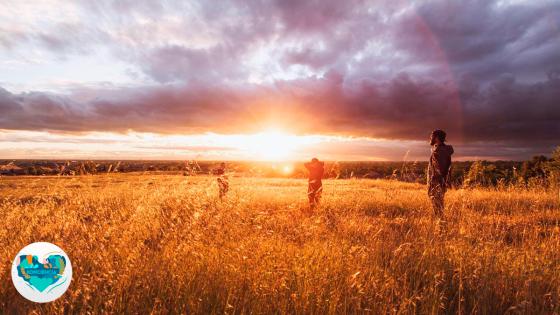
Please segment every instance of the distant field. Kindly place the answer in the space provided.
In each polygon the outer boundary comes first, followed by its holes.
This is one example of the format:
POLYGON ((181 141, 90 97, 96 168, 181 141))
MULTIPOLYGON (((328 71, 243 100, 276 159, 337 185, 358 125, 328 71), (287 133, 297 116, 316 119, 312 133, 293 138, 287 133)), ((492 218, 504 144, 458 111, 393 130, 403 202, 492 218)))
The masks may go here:
MULTIPOLYGON (((79 160, 72 161, 56 160, 0 160, 0 176, 27 175, 37 176, 42 175, 70 175, 106 174, 123 173, 182 175, 209 175, 223 161, 149 161, 145 160, 137 161, 128 160, 122 161, 97 161, 79 160)), ((357 178, 378 179, 398 179, 403 181, 425 183, 426 177, 427 161, 354 161, 327 161, 325 167, 325 177, 341 179, 357 178)), ((227 171, 237 176, 250 177, 285 178, 306 178, 307 172, 302 162, 288 162, 226 161, 227 171)), ((460 184, 473 162, 467 161, 454 161, 451 178, 454 185, 460 184)), ((494 161, 493 165, 500 178, 509 178, 514 167, 521 168, 522 163, 513 161, 494 161)))
POLYGON ((1 177, 0 185, 0 313, 39 313, 43 314, 76 313, 256 313, 482 313, 560 313, 560 202, 557 190, 452 190, 447 194, 448 232, 440 236, 432 222, 424 185, 384 180, 326 180, 322 206, 311 214, 307 208, 305 179, 232 178, 230 195, 222 202, 218 199, 215 178, 204 176, 110 174, 93 176, 59 177, 1 177), (72 260, 74 275, 69 291, 57 301, 44 305, 34 304, 21 297, 11 284, 10 271, 11 261, 22 247, 34 241, 49 241, 63 248, 72 260))

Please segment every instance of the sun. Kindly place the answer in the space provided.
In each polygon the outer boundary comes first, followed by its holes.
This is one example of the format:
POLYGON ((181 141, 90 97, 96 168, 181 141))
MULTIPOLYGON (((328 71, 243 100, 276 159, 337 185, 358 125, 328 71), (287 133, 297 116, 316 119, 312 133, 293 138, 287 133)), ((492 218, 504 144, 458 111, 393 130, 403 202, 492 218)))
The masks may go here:
POLYGON ((294 157, 294 154, 299 145, 297 137, 278 131, 271 130, 273 131, 265 131, 251 136, 248 144, 250 153, 253 154, 255 159, 273 161, 281 161, 290 159, 294 157))
POLYGON ((292 173, 293 173, 293 166, 291 165, 284 165, 282 168, 282 170, 283 174, 288 175, 292 173))

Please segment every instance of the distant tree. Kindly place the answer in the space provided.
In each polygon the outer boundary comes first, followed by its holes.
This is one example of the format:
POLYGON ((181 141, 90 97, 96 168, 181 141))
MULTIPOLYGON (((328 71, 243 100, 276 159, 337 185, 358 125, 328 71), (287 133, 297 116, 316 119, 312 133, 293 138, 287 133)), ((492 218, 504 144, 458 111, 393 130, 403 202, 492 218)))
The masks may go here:
POLYGON ((465 177, 464 181, 464 185, 468 187, 472 187, 482 185, 484 185, 484 165, 482 161, 474 161, 471 165, 465 177))
POLYGON ((552 169, 560 170, 560 146, 559 146, 553 151, 551 160, 549 162, 548 167, 552 169))
POLYGON ((34 166, 28 166, 30 167, 26 167, 25 170, 24 174, 29 175, 39 175, 37 168, 34 166))
POLYGON ((549 160, 544 156, 534 156, 531 160, 523 162, 519 175, 520 175, 526 184, 529 180, 534 180, 536 179, 541 180, 545 178, 547 174, 547 168, 549 160))
POLYGON ((546 165, 546 169, 548 173, 548 177, 549 183, 550 183, 556 186, 560 184, 560 146, 559 146, 553 151, 552 156, 552 158, 550 159, 546 165))
POLYGON ((463 184, 467 187, 486 186, 493 186, 497 184, 507 177, 508 170, 501 170, 497 168, 494 164, 483 161, 474 161, 471 165, 468 171, 465 176, 463 184))

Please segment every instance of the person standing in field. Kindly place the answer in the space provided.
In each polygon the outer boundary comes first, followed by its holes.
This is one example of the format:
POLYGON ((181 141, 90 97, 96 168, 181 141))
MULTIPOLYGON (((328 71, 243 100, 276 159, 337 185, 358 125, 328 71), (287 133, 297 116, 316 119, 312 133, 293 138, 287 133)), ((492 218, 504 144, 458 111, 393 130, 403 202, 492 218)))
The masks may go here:
POLYGON ((222 199, 224 198, 229 189, 229 183, 227 175, 225 173, 226 165, 223 161, 218 168, 214 170, 214 174, 218 176, 217 179, 219 191, 219 198, 222 199))
POLYGON ((431 134, 430 140, 431 150, 431 156, 429 162, 427 174, 428 188, 428 194, 432 204, 434 214, 438 219, 443 220, 444 214, 444 197, 449 181, 451 165, 451 155, 454 153, 453 146, 445 144, 446 134, 443 130, 434 130, 431 134))
POLYGON ((308 185, 308 195, 309 203, 312 210, 317 206, 320 201, 321 196, 323 188, 322 187, 322 179, 324 172, 324 162, 320 161, 316 158, 314 158, 309 162, 305 163, 304 165, 309 172, 308 185))

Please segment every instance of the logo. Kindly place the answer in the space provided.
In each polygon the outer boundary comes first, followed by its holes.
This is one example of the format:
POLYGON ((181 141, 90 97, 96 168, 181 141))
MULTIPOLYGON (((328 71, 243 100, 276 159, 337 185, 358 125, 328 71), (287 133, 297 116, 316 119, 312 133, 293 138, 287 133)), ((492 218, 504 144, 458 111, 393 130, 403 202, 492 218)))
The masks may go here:
POLYGON ((24 247, 17 255, 14 260, 12 266, 12 280, 16 289, 22 296, 31 301, 40 303, 44 303, 54 301, 65 293, 70 284, 72 276, 72 266, 69 258, 63 250, 57 246, 53 244, 45 242, 37 242, 24 247))

